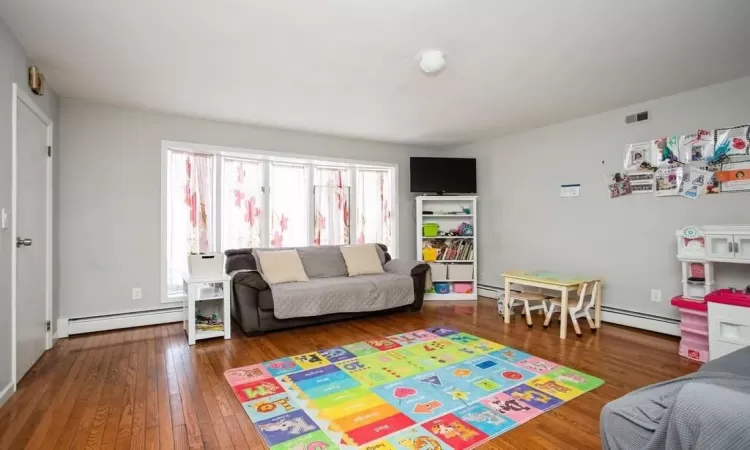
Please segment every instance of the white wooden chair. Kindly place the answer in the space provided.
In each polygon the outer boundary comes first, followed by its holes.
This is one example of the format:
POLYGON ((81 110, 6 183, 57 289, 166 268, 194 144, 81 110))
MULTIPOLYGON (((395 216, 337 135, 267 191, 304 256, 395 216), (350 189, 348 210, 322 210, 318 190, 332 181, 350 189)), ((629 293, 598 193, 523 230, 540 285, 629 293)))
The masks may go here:
POLYGON ((543 295, 540 288, 531 287, 519 285, 512 285, 510 294, 506 293, 506 301, 509 302, 509 308, 512 314, 513 307, 517 306, 516 302, 521 302, 524 304, 524 308, 523 312, 526 318, 526 321, 529 328, 533 327, 531 312, 537 310, 546 315, 548 310, 546 299, 548 298, 543 295), (538 304, 531 306, 529 302, 534 302, 538 304), (520 289, 520 292, 515 291, 514 289, 520 289))
MULTIPOLYGON (((577 291, 578 299, 577 305, 570 302, 575 299, 569 299, 568 308, 568 313, 570 317, 577 336, 581 337, 582 333, 577 321, 578 318, 585 317, 592 331, 596 333, 596 328, 595 323, 590 314, 590 310, 595 307, 596 300, 602 283, 598 280, 585 282, 580 284, 577 291), (587 296, 589 298, 588 302, 584 305, 587 296)), ((561 308, 562 299, 559 297, 549 299, 550 306, 546 313, 546 318, 544 324, 544 328, 548 327, 556 308, 562 313, 561 308)))

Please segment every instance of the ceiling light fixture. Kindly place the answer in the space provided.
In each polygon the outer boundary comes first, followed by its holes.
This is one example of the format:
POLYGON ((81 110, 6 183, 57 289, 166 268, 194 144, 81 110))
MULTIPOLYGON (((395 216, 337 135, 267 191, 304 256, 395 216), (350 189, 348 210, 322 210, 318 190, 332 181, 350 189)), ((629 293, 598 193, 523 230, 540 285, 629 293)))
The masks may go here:
POLYGON ((444 69, 446 64, 445 54, 440 49, 427 49, 420 52, 417 56, 421 70, 426 74, 431 75, 436 75, 444 69))

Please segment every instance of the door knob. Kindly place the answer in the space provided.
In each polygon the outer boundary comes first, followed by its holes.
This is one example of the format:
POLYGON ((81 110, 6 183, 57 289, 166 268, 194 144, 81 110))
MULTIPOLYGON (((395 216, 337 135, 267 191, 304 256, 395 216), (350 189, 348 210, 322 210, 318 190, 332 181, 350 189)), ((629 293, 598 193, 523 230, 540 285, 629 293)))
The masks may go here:
POLYGON ((32 239, 28 238, 22 238, 18 237, 16 243, 17 247, 26 246, 31 246, 32 244, 32 239))

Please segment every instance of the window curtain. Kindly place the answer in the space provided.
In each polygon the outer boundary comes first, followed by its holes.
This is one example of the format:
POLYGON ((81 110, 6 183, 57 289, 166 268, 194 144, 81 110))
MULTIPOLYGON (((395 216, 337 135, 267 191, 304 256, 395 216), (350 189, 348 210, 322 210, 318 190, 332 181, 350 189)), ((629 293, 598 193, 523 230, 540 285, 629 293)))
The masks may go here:
POLYGON ((314 195, 315 213, 313 219, 314 232, 313 245, 346 245, 350 244, 349 225, 349 205, 350 199, 349 194, 350 190, 347 170, 336 168, 315 168, 314 195))
POLYGON ((305 165, 277 163, 271 163, 270 172, 270 197, 271 218, 269 240, 271 247, 292 247, 309 245, 309 194, 307 172, 305 165))
POLYGON ((261 246, 261 221, 263 197, 262 192, 262 165, 258 161, 223 159, 222 183, 223 199, 221 212, 222 232, 222 250, 241 248, 252 248, 261 246))
POLYGON ((214 215, 214 209, 212 189, 213 185, 213 157, 209 155, 170 151, 168 165, 168 213, 167 272, 168 294, 178 294, 183 292, 182 275, 187 272, 187 254, 192 253, 205 252, 213 250, 212 238, 213 234, 211 221, 214 215))
POLYGON ((383 243, 391 250, 393 243, 392 222, 392 207, 393 203, 391 171, 381 170, 359 170, 358 175, 357 195, 358 217, 358 230, 357 243, 361 244, 368 243, 383 243))

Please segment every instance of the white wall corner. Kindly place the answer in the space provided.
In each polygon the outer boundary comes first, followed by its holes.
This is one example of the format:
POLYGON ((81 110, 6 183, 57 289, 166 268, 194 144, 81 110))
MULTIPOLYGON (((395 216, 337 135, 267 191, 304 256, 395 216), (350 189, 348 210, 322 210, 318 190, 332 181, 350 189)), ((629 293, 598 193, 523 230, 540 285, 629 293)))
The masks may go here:
POLYGON ((12 395, 14 392, 14 387, 12 382, 9 382, 7 385, 0 390, 0 407, 2 407, 12 395))
POLYGON ((68 318, 64 317, 60 317, 57 321, 57 330, 54 335, 53 339, 67 338, 69 335, 69 330, 68 326, 69 322, 68 318))

